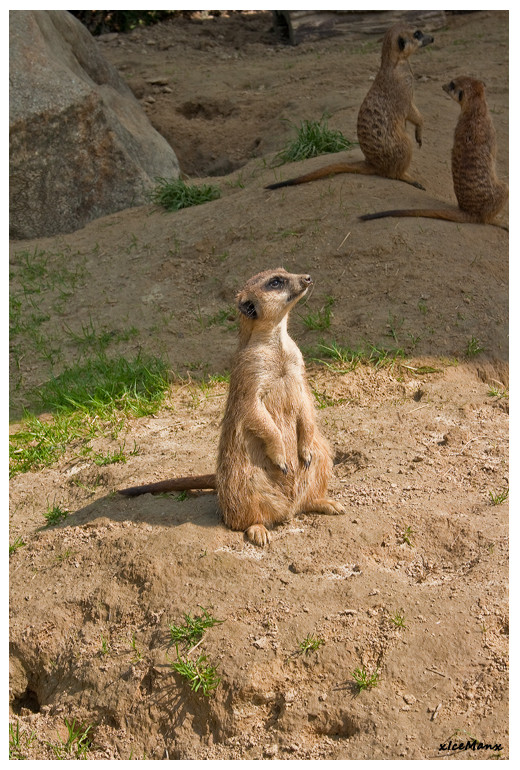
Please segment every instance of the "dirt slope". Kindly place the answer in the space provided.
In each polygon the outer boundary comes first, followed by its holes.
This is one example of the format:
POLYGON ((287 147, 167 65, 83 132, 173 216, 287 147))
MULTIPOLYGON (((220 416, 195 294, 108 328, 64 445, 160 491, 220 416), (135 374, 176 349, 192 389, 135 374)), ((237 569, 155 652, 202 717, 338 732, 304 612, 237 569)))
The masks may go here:
MULTIPOLYGON (((33 349, 19 353, 11 372, 13 419, 19 417, 28 391, 79 358, 78 338, 89 328, 113 334, 112 352, 165 354, 177 376, 165 408, 153 417, 128 420, 122 436, 138 453, 101 469, 72 450, 51 468, 15 476, 11 481, 10 544, 21 536, 26 544, 10 556, 12 712, 24 739, 36 733, 24 756, 41 759, 55 756, 47 743, 66 738, 65 718, 93 726, 89 759, 415 759, 508 757, 508 550, 507 503, 492 505, 491 495, 508 490, 508 328, 507 324, 508 234, 497 228, 423 220, 359 222, 358 214, 382 208, 454 202, 449 160, 457 108, 440 87, 457 73, 484 78, 499 144, 498 175, 508 179, 508 17, 506 11, 454 16, 413 63, 417 104, 426 119, 422 149, 415 151, 412 170, 427 192, 381 178, 342 176, 297 188, 267 192, 264 184, 324 164, 323 157, 273 170, 270 161, 292 132, 288 123, 332 114, 329 123, 354 140, 357 109, 378 66, 380 40, 369 36, 347 46, 340 37, 289 47, 275 37, 268 14, 174 22, 102 40, 99 48, 127 77, 156 126, 173 145, 185 172, 221 186, 220 200, 169 215, 148 206, 120 212, 64 237, 11 244, 12 287, 19 292, 23 255, 44 250, 50 271, 76 270, 75 290, 62 296, 58 315, 56 285, 36 297, 44 335, 61 351, 54 368, 33 349), (136 483, 213 470, 227 384, 206 376, 227 371, 236 342, 232 308, 235 293, 254 272, 276 266, 313 275, 315 287, 309 301, 293 313, 290 332, 306 353, 321 426, 336 451, 332 493, 348 509, 344 517, 304 516, 274 530, 271 546, 260 550, 221 524, 213 494, 123 499, 113 491, 136 483), (222 623, 208 630, 200 648, 222 680, 210 698, 193 691, 170 667, 169 625, 206 608, 222 623), (404 350, 393 365, 333 369, 313 362, 319 342, 404 350), (45 509, 55 502, 71 513, 61 524, 43 529, 45 509), (377 686, 359 693, 352 672, 360 668, 380 674, 377 686), (331 324, 312 331, 304 321, 328 306, 331 324), (453 750, 453 742, 475 740, 498 748, 453 750), (302 653, 298 646, 309 635, 322 641, 318 649, 302 653)), ((97 438, 96 450, 115 449, 122 440, 97 438)))

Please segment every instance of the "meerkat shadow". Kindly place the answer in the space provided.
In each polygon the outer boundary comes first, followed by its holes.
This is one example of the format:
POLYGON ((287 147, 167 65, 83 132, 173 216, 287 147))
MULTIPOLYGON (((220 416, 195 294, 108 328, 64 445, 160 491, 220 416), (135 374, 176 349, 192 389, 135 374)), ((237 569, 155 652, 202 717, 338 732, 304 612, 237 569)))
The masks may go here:
POLYGON ((112 522, 119 525, 128 522, 138 525, 147 524, 151 526, 174 527, 191 524, 203 528, 221 527, 228 531, 223 523, 215 491, 211 490, 190 492, 177 492, 157 495, 147 494, 133 498, 126 498, 116 494, 106 495, 73 512, 52 528, 81 527, 87 529, 112 522))

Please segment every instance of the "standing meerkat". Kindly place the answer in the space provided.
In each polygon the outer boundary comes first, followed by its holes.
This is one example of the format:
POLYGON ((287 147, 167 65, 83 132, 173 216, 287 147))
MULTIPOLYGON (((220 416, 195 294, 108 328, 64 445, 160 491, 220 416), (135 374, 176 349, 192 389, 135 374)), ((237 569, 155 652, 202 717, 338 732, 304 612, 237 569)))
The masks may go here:
POLYGON ((344 513, 342 506, 325 495, 333 468, 330 447, 318 429, 313 401, 306 377, 303 355, 287 331, 288 316, 295 304, 305 295, 312 283, 309 275, 292 274, 281 268, 258 273, 248 281, 237 297, 240 320, 239 343, 233 362, 228 396, 219 443, 216 474, 182 479, 173 479, 148 485, 121 490, 121 494, 130 495, 205 488, 216 488, 224 524, 234 530, 243 530, 254 544, 264 546, 270 541, 269 528, 304 512, 331 514, 344 513))
POLYGON ((357 135, 360 147, 365 157, 365 161, 333 164, 301 176, 267 186, 267 190, 296 185, 341 173, 351 173, 380 176, 403 181, 422 189, 422 185, 412 179, 408 173, 412 157, 412 143, 406 129, 407 120, 415 126, 415 138, 418 145, 422 146, 422 135, 423 119, 413 100, 413 74, 408 59, 420 48, 433 42, 435 38, 401 24, 396 24, 387 31, 383 39, 380 69, 359 110, 357 124, 357 135))
POLYGON ((462 75, 441 87, 461 106, 461 111, 455 130, 451 159, 453 183, 459 210, 441 209, 409 209, 384 211, 361 216, 362 221, 385 217, 426 217, 461 223, 473 223, 490 224, 507 229, 495 220, 506 204, 508 197, 508 186, 498 179, 496 171, 496 158, 497 150, 496 135, 486 102, 484 82, 462 75))

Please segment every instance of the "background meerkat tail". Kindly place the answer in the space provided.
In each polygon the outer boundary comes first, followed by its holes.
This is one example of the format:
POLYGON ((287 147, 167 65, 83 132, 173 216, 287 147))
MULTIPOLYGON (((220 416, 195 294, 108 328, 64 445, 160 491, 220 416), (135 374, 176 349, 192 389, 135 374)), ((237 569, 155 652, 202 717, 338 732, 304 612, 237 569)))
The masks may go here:
POLYGON ((148 493, 154 494, 165 493, 175 491, 186 491, 198 489, 216 489, 216 474, 209 474, 197 476, 169 479, 159 482, 119 490, 118 493, 126 496, 136 496, 148 493))
POLYGON ((329 165, 304 175, 266 186, 265 189, 275 189, 287 186, 297 185, 313 181, 342 173, 374 174, 376 172, 368 166, 363 160, 358 163, 352 163, 348 164, 342 163, 329 165))
POLYGON ((388 217, 419 217, 432 218, 456 222, 467 222, 472 221, 461 211, 440 210, 426 209, 406 209, 402 210, 390 210, 377 212, 370 214, 360 215, 359 218, 364 221, 388 217))

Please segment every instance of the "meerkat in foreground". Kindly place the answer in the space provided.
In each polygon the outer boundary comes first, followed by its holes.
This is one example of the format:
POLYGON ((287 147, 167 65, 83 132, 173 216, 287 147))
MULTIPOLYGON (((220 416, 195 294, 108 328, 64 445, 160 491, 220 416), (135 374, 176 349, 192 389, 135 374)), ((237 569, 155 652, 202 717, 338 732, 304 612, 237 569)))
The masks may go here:
POLYGON ((417 144, 421 147, 423 119, 413 100, 413 74, 408 59, 420 48, 433 42, 434 38, 400 23, 391 27, 383 37, 381 65, 376 77, 359 110, 357 124, 357 135, 360 147, 365 157, 365 161, 333 164, 301 176, 266 186, 270 189, 301 184, 341 173, 351 173, 380 176, 403 181, 422 189, 422 185, 412 179, 408 173, 412 157, 412 143, 406 129, 407 120, 415 126, 415 137, 417 144))
POLYGON ((326 497, 327 489, 332 470, 331 450, 318 429, 313 401, 306 377, 303 356, 286 329, 291 308, 305 295, 312 283, 310 276, 289 273, 282 268, 259 273, 250 279, 237 297, 240 320, 239 342, 232 367, 228 397, 220 436, 216 474, 165 481, 120 491, 126 495, 207 488, 216 488, 224 524, 234 530, 243 530, 254 544, 264 546, 270 541, 269 528, 304 512, 337 514, 345 512, 340 504, 326 497))
POLYGON ((508 200, 508 186, 498 179, 495 164, 497 151, 495 130, 487 107, 484 82, 465 76, 455 79, 441 87, 461 106, 461 113, 456 126, 452 151, 452 172, 454 189, 460 210, 440 209, 409 209, 384 211, 361 216, 362 221, 385 217, 426 217, 461 223, 475 223, 490 224, 507 229, 505 226, 495 221, 508 200))

